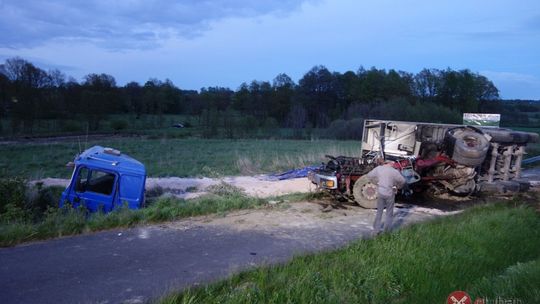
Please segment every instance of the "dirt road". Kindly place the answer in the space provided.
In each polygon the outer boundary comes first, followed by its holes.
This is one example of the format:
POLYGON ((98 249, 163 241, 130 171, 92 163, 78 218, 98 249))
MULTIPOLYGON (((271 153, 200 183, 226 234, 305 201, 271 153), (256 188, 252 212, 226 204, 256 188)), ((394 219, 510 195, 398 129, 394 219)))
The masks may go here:
MULTIPOLYGON (((146 187, 147 191, 159 187, 165 192, 171 193, 180 198, 189 199, 197 197, 206 194, 208 187, 222 183, 226 183, 243 190, 247 195, 259 197, 267 197, 278 196, 293 193, 305 193, 315 191, 315 186, 306 178, 299 178, 284 180, 271 180, 265 175, 257 176, 234 176, 218 178, 182 178, 176 177, 154 178, 147 178, 146 183, 146 187)), ((70 181, 66 179, 50 178, 39 180, 47 186, 60 186, 65 187, 70 181)))
MULTIPOLYGON (((161 296, 172 289, 176 290, 226 277, 243 269, 263 264, 283 262, 298 254, 335 248, 353 240, 369 236, 375 211, 354 207, 323 213, 319 204, 305 202, 288 205, 275 205, 266 209, 237 211, 224 216, 205 216, 157 225, 103 232, 27 244, 11 248, 0 249, 0 286, 2 303, 139 303, 161 296)), ((396 228, 415 222, 426 220, 449 213, 417 207, 413 208, 402 208, 397 211, 396 228)))

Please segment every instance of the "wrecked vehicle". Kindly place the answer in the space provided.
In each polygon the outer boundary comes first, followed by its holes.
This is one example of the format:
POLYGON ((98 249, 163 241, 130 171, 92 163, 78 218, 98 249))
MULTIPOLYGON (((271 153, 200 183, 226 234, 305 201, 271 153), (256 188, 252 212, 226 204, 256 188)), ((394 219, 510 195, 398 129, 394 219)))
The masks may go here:
POLYGON ((74 158, 74 170, 69 184, 62 194, 60 202, 60 207, 69 204, 76 208, 80 206, 84 207, 90 212, 102 211, 103 212, 109 212, 113 210, 124 206, 131 209, 137 209, 143 206, 144 202, 144 197, 146 177, 146 171, 144 165, 138 161, 126 155, 115 149, 98 146, 93 146, 74 158))
POLYGON ((377 120, 365 120, 360 157, 328 156, 329 161, 320 168, 310 172, 307 178, 319 188, 328 192, 341 201, 353 201, 366 208, 375 208, 377 199, 377 186, 363 176, 375 167, 375 159, 380 157, 394 161, 393 166, 400 171, 407 181, 407 185, 402 191, 402 196, 420 192, 435 196, 448 195, 466 196, 481 191, 514 192, 526 189, 529 185, 521 180, 521 164, 527 143, 538 141, 539 134, 494 127, 478 127, 458 125, 377 120))

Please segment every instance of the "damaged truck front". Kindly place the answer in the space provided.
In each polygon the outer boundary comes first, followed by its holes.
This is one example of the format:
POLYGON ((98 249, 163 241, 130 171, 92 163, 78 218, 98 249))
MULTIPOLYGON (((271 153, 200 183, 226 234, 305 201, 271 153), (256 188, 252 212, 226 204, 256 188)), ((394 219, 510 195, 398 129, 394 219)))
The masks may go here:
POLYGON ((433 195, 451 194, 456 195, 468 195, 478 191, 518 191, 528 185, 521 180, 521 164, 527 143, 538 141, 538 134, 491 127, 474 127, 461 125, 439 124, 377 120, 366 120, 364 124, 362 144, 360 157, 329 156, 329 161, 322 167, 310 173, 308 178, 321 189, 325 190, 341 200, 353 200, 363 207, 372 208, 376 206, 377 186, 363 176, 375 167, 375 159, 380 157, 394 161, 394 167, 400 171, 408 183, 402 193, 406 195, 416 192, 427 192, 433 195))
POLYGON ((114 149, 95 146, 77 156, 74 161, 74 169, 72 177, 69 184, 62 194, 60 202, 60 208, 67 204, 76 207, 82 206, 90 212, 109 212, 117 208, 126 207, 132 209, 139 209, 144 203, 146 172, 144 165, 138 161, 114 149))

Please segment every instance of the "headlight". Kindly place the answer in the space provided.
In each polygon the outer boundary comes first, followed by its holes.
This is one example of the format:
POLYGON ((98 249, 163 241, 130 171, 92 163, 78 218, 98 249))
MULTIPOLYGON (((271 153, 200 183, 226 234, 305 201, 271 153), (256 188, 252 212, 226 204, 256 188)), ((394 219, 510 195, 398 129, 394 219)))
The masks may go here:
POLYGON ((333 188, 334 186, 334 181, 332 180, 322 180, 324 186, 329 188, 333 188))

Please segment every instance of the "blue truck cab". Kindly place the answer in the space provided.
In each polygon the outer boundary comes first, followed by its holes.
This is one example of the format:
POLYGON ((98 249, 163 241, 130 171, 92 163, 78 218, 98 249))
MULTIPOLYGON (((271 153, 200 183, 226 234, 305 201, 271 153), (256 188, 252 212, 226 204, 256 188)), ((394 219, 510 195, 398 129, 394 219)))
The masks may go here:
POLYGON ((74 161, 74 170, 69 184, 62 194, 59 206, 62 207, 67 204, 71 204, 75 208, 81 206, 85 207, 89 212, 94 212, 101 211, 106 213, 125 205, 131 209, 137 209, 142 207, 144 203, 146 172, 144 165, 138 161, 114 149, 95 146, 88 149, 76 157, 74 161))

